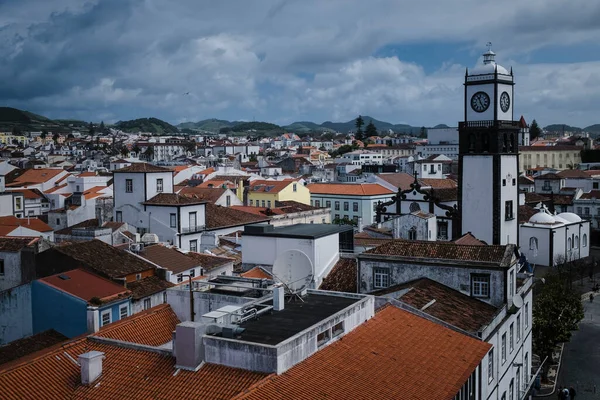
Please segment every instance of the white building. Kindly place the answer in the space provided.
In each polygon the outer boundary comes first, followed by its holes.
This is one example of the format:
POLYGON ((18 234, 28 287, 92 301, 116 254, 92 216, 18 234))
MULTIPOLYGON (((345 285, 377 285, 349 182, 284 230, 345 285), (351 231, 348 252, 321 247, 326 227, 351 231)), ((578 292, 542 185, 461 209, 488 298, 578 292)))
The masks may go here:
POLYGON ((416 172, 418 178, 438 179, 442 179, 450 172, 450 168, 452 161, 449 157, 439 154, 434 154, 422 159, 414 160, 412 164, 412 169, 409 165, 409 170, 412 175, 416 172))
POLYGON ((565 212, 552 216, 544 206, 540 205, 539 212, 533 215, 528 222, 521 224, 519 240, 520 250, 526 255, 529 262, 536 265, 551 266, 588 257, 590 253, 590 222, 583 220, 574 213, 565 212))
POLYGON ((381 165, 383 162, 383 157, 380 153, 364 150, 357 150, 350 152, 346 153, 342 156, 336 159, 336 163, 349 163, 353 165, 361 166, 366 164, 375 165, 381 165))
POLYGON ((310 262, 312 273, 310 288, 318 288, 323 280, 339 260, 341 252, 353 252, 353 228, 346 225, 339 226, 326 224, 300 224, 276 227, 266 224, 246 225, 242 238, 242 266, 243 270, 249 270, 257 266, 264 267, 269 271, 273 271, 273 265, 279 262, 288 262, 280 257, 288 251, 302 252, 310 262))
POLYGON ((415 153, 424 158, 425 158, 438 154, 444 155, 453 160, 457 160, 459 152, 459 137, 457 128, 431 128, 427 130, 427 144, 421 144, 416 146, 415 153))
POLYGON ((331 209, 331 217, 332 221, 343 219, 352 220, 362 226, 371 224, 375 222, 375 210, 378 202, 382 202, 389 201, 394 194, 394 192, 376 183, 365 183, 359 184, 345 183, 314 183, 307 186, 311 193, 311 204, 315 207, 325 207, 331 209))

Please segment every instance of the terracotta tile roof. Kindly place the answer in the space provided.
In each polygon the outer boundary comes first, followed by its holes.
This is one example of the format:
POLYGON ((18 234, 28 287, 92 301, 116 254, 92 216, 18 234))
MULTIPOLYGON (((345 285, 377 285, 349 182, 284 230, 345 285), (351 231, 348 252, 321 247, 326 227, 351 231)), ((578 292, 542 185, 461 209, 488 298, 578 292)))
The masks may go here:
POLYGON ((230 207, 223 207, 215 205, 211 203, 206 203, 206 229, 216 229, 228 227, 239 226, 248 224, 268 221, 268 218, 233 209, 230 207))
POLYGON ((457 183, 453 180, 449 179, 443 179, 423 178, 425 179, 418 179, 422 186, 428 186, 434 189, 454 189, 458 187, 457 183))
POLYGON ((534 184, 534 180, 532 178, 525 176, 521 175, 518 179, 518 183, 521 185, 529 185, 534 184))
POLYGON ((533 179, 536 180, 560 180, 564 179, 564 178, 554 173, 547 173, 545 174, 539 175, 534 177, 533 179))
POLYGON ((266 279, 273 279, 272 275, 262 268, 257 266, 241 274, 241 276, 245 278, 266 279))
POLYGON ((364 237, 358 237, 357 233, 354 240, 355 246, 369 247, 370 248, 378 246, 393 240, 393 238, 371 237, 365 235, 364 237))
POLYGON ((200 266, 206 271, 211 271, 215 269, 234 262, 234 259, 225 257, 215 256, 208 254, 193 252, 189 252, 185 254, 196 262, 200 266))
POLYGON ((37 218, 31 218, 33 217, 19 219, 13 216, 5 216, 0 218, 0 226, 7 227, 12 227, 11 232, 15 228, 21 226, 39 232, 52 232, 53 230, 50 226, 41 220, 37 218))
POLYGON ((105 186, 95 186, 83 192, 85 199, 90 199, 98 197, 103 195, 105 194, 100 192, 108 187, 105 186))
POLYGON ((415 258, 454 260, 466 261, 485 262, 499 264, 502 266, 508 266, 514 252, 514 245, 489 245, 485 246, 473 245, 459 245, 449 242, 414 241, 399 239, 395 239, 363 253, 365 255, 382 255, 415 258))
POLYGON ((582 151, 583 147, 579 146, 569 145, 547 145, 541 144, 543 145, 525 146, 518 146, 519 151, 527 152, 530 151, 566 151, 564 150, 573 151, 582 151))
POLYGON ((588 192, 586 192, 581 194, 580 199, 600 199, 600 190, 592 190, 588 192))
POLYGON ((583 171, 578 169, 568 169, 566 170, 560 171, 557 175, 563 178, 579 178, 588 179, 591 177, 583 171))
POLYGON ((92 273, 82 269, 77 269, 39 279, 43 282, 55 288, 79 298, 87 302, 96 297, 104 303, 129 296, 130 292, 123 286, 106 279, 100 277, 92 273))
POLYGON ((321 290, 356 293, 358 292, 357 287, 357 262, 355 258, 340 258, 327 276, 323 280, 319 288, 321 290))
POLYGON ((102 328, 91 336, 107 338, 128 342, 158 347, 172 340, 172 333, 175 329, 177 324, 181 322, 169 304, 162 304, 144 311, 110 324, 102 328))
POLYGON ((4 346, 0 346, 0 365, 4 364, 49 347, 61 342, 68 340, 68 338, 60 333, 52 329, 22 339, 16 340, 4 346))
POLYGON ((86 220, 72 226, 55 231, 55 234, 62 235, 69 235, 71 234, 73 229, 76 228, 83 228, 98 227, 99 223, 98 219, 93 218, 95 219, 92 219, 86 220))
POLYGON ((349 399, 452 399, 476 368, 488 351, 491 345, 449 329, 428 320, 392 306, 388 306, 350 333, 279 376, 270 376, 235 399, 349 399))
POLYGON ((29 169, 25 170, 22 174, 14 179, 13 183, 22 184, 22 185, 29 184, 38 184, 46 182, 60 174, 66 171, 63 169, 58 169, 42 168, 40 169, 29 169))
POLYGON ((99 273, 112 279, 117 278, 122 278, 128 275, 156 269, 153 265, 126 251, 116 248, 96 239, 92 240, 53 247, 40 254, 40 262, 52 262, 53 252, 57 252, 69 257, 80 265, 99 273))
POLYGON ((174 286, 174 284, 170 282, 166 281, 162 279, 157 276, 151 276, 133 282, 127 283, 127 288, 131 291, 133 300, 138 300, 143 298, 165 290, 169 288, 174 286))
POLYGON ((435 301, 422 311, 467 332, 475 334, 491 322, 498 312, 497 308, 493 306, 428 278, 422 278, 383 290, 370 293, 376 296, 392 297, 420 310, 426 305, 433 301, 435 301), (397 297, 393 293, 401 291, 397 297))
POLYGON ((455 187, 453 188, 444 188, 432 189, 431 191, 435 196, 437 198, 442 202, 458 201, 458 189, 459 188, 455 187))
POLYGON ((518 215, 518 222, 521 223, 527 223, 531 217, 537 213, 539 211, 526 204, 525 205, 521 205, 519 206, 518 215))
POLYGON ((119 169, 113 171, 113 173, 136 173, 157 172, 174 172, 167 168, 161 167, 146 163, 133 163, 126 167, 119 169))
POLYGON ((122 222, 110 221, 106 221, 102 226, 102 227, 109 228, 114 232, 124 225, 124 223, 122 222))
POLYGON ((177 274, 199 266, 198 262, 175 249, 164 246, 160 244, 146 246, 139 254, 139 256, 157 265, 177 274))
POLYGON ((283 190, 293 183, 296 183, 296 181, 292 180, 272 181, 264 180, 255 180, 250 183, 249 190, 250 192, 277 193, 281 192, 283 190))
POLYGON ((17 252, 26 247, 32 246, 39 241, 39 238, 29 237, 4 237, 0 236, 0 252, 17 252))
POLYGON ((458 245, 470 245, 481 246, 486 244, 485 242, 481 241, 469 232, 468 232, 456 240, 452 241, 458 245))
POLYGON ((227 191, 221 187, 213 188, 191 187, 187 186, 187 187, 182 188, 178 194, 190 198, 204 200, 209 202, 214 203, 227 191))
POLYGON ((590 176, 595 177, 600 175, 600 170, 585 170, 584 172, 590 176))
POLYGON ((141 204, 150 205, 188 205, 201 204, 206 203, 206 200, 201 199, 192 197, 183 196, 179 194, 171 193, 160 193, 148 200, 141 204))
POLYGON ((525 195, 525 202, 528 203, 536 203, 549 201, 550 199, 547 195, 543 195, 531 192, 526 192, 525 195))
POLYGON ((45 191, 44 193, 49 194, 53 193, 59 190, 60 189, 67 187, 67 186, 66 182, 65 184, 55 186, 45 191))
POLYGON ((383 180, 393 186, 402 190, 406 190, 410 188, 410 186, 414 181, 414 177, 409 174, 401 172, 402 173, 386 173, 376 174, 377 177, 383 180))
MULTIPOLYGON (((0 373, 0 385, 3 389, 2 398, 8 400, 18 400, 28 398, 43 393, 45 399, 64 399, 68 398, 93 399, 183 399, 195 398, 200 399, 229 399, 263 379, 266 375, 212 364, 206 364, 196 372, 180 370, 176 373, 174 358, 160 353, 116 346, 97 342, 92 339, 82 338, 68 343, 57 349, 46 352, 34 359, 0 373), (80 368, 72 359, 77 360, 78 356, 89 351, 99 351, 104 353, 103 374, 96 385, 82 385, 80 378, 80 368)), ((145 334, 152 335, 152 331, 146 331, 145 334)))
POLYGON ((32 200, 39 199, 45 199, 45 198, 41 192, 37 189, 14 189, 10 190, 6 190, 8 191, 18 193, 22 193, 24 198, 27 199, 34 199, 32 200))
POLYGON ((553 201, 555 205, 572 205, 573 203, 574 196, 572 195, 554 195, 553 197, 553 201))
POLYGON ((92 171, 85 171, 87 172, 82 172, 77 175, 79 177, 93 177, 97 176, 97 173, 92 171))
POLYGON ((202 183, 195 187, 198 188, 221 188, 224 186, 229 189, 233 189, 237 188, 237 185, 233 182, 229 180, 222 180, 213 179, 205 181, 202 183))
POLYGON ((313 184, 306 185, 312 194, 323 194, 340 195, 361 196, 390 195, 394 193, 394 192, 378 184, 372 183, 357 184, 345 183, 313 183, 313 184))

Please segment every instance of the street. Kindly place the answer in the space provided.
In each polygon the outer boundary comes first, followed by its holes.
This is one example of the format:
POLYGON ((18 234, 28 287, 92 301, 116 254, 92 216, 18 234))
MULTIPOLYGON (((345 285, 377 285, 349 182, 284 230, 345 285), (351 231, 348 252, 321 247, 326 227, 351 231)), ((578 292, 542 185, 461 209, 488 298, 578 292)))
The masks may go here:
POLYGON ((574 331, 570 342, 566 344, 564 349, 557 387, 561 386, 573 386, 576 390, 576 400, 600 399, 600 294, 591 304, 588 300, 584 302, 585 317, 580 323, 578 331, 574 331))

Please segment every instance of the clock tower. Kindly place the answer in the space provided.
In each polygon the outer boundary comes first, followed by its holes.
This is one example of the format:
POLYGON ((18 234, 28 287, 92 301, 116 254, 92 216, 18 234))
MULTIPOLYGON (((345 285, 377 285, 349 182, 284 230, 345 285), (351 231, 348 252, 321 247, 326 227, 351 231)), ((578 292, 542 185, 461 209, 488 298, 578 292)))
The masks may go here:
POLYGON ((483 64, 466 73, 464 87, 464 122, 459 122, 459 204, 462 232, 470 232, 479 239, 491 244, 518 244, 518 143, 519 123, 513 119, 514 87, 513 73, 495 62, 495 55, 488 42, 488 51, 483 54, 483 64))

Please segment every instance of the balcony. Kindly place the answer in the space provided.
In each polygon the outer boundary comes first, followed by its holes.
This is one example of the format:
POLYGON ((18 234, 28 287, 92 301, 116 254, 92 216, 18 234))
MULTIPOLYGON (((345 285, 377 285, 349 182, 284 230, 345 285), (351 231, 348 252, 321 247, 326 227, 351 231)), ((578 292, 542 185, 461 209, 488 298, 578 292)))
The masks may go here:
POLYGON ((205 226, 203 225, 196 225, 194 226, 186 227, 182 227, 180 233, 183 234, 189 234, 194 233, 201 232, 205 230, 205 226))
POLYGON ((486 120, 484 121, 471 121, 459 122, 459 128, 482 128, 486 127, 491 128, 493 127, 498 128, 510 128, 519 129, 519 121, 502 121, 486 120))

